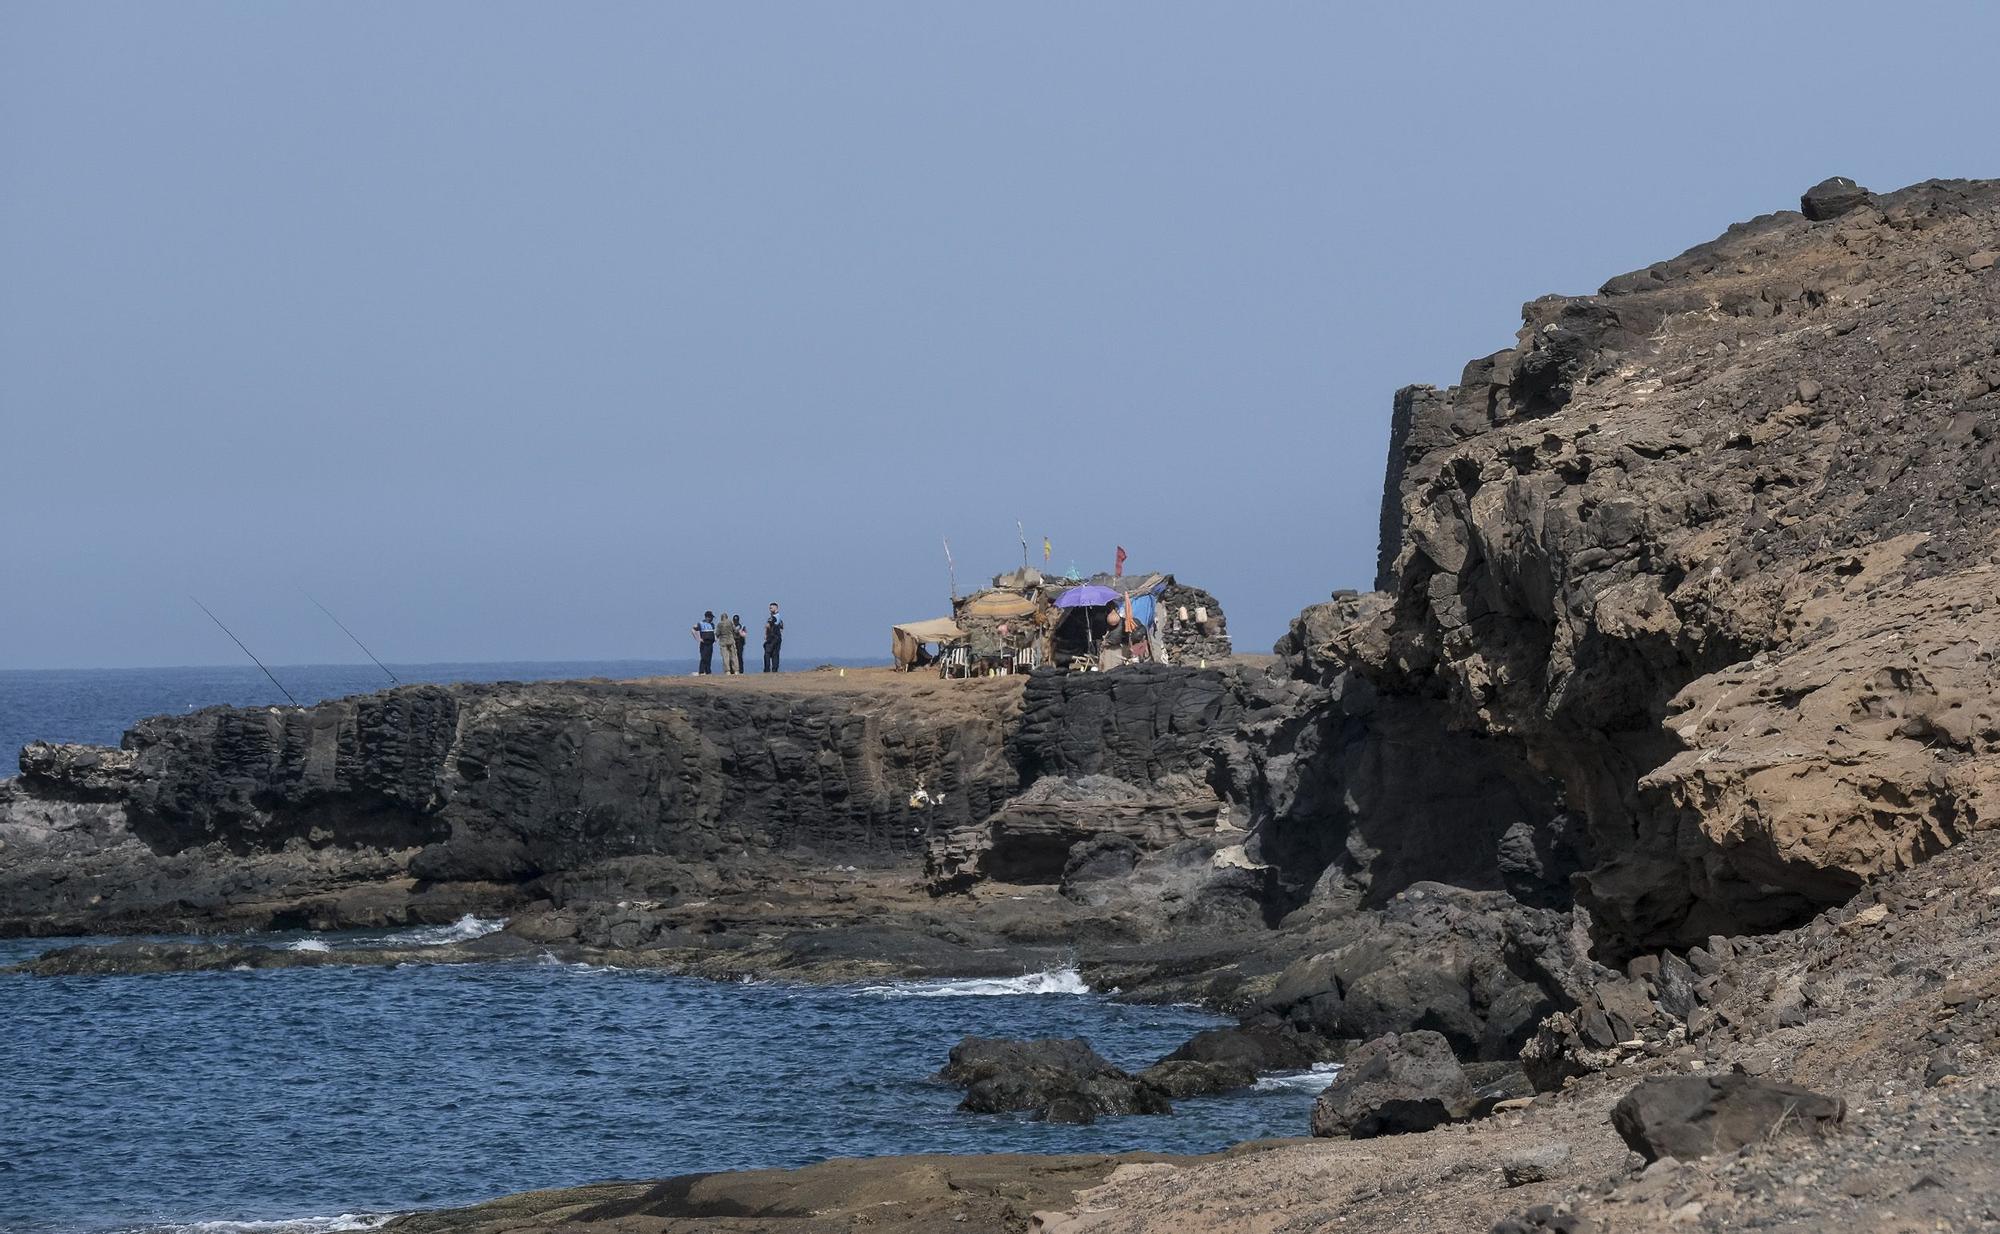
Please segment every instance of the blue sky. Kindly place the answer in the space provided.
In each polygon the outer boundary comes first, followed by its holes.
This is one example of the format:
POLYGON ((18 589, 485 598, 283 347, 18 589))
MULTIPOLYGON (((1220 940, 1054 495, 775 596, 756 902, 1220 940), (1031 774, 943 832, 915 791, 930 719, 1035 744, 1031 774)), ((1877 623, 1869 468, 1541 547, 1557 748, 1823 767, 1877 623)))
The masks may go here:
POLYGON ((1465 361, 1510 343, 1522 301, 1547 292, 1584 292, 1845 173, 1875 187, 2000 172, 1989 61, 2000 23, 1984 5, 1145 5, 310 3, 12 3, 0 15, 0 668, 215 663, 238 655, 186 597, 196 593, 270 662, 335 662, 359 655, 302 594, 321 598, 384 657, 397 661, 680 656, 699 610, 786 604, 793 656, 886 654, 888 623, 943 611, 947 536, 963 581, 1018 565, 1015 522, 1087 573, 1125 544, 1134 569, 1167 568, 1221 596, 1241 647, 1263 651, 1300 606, 1370 580, 1388 408, 1399 384, 1452 381, 1465 361))

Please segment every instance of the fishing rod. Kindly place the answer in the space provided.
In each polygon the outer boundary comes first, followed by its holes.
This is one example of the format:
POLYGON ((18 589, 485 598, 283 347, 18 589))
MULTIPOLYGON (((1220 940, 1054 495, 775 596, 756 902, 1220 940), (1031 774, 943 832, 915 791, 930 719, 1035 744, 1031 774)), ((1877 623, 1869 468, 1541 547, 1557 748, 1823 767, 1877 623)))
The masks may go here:
POLYGON ((211 611, 196 598, 191 595, 188 597, 251 659, 294 706, 300 706, 296 699, 258 658, 211 611))
POLYGON ((372 652, 339 618, 308 593, 305 593, 307 598, 341 629, 344 634, 380 668, 385 672, 393 683, 401 685, 400 679, 381 661, 372 652))

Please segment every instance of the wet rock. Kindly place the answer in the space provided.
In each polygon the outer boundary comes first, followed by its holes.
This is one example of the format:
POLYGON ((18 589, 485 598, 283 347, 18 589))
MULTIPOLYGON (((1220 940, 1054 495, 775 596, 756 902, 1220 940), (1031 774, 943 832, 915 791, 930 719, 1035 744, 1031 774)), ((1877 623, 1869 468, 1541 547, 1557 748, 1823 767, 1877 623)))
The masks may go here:
POLYGON ((1349 1055, 1338 1076, 1316 1101, 1310 1120, 1314 1136, 1363 1138, 1428 1130, 1462 1116, 1473 1102, 1473 1091, 1447 1041, 1436 1032, 1418 1031, 1377 1038, 1361 1045, 1349 1055))
POLYGON ((1629 1146, 1650 1161, 1670 1157, 1685 1161, 1726 1152, 1779 1135, 1823 1134, 1838 1126, 1845 1117, 1845 1102, 1795 1085, 1772 1082, 1738 1072, 1720 1075, 1652 1078, 1641 1083, 1618 1102, 1612 1112, 1612 1124, 1629 1146))
POLYGON ((1166 1056, 1163 1062, 1188 1061, 1222 1065, 1255 1073, 1302 1070, 1320 1062, 1337 1060, 1344 1052, 1340 1044, 1317 1034, 1304 1033, 1282 1023, 1264 1022, 1202 1031, 1166 1056))
POLYGON ((1247 1067, 1229 1063, 1167 1060, 1155 1064, 1138 1073, 1137 1080, 1177 1100, 1196 1096, 1213 1095, 1249 1087, 1256 1082, 1257 1073, 1247 1067))
POLYGON ((1091 1117, 1107 1114, 1171 1114, 1167 1094, 1104 1060, 1082 1038, 1026 1040, 991 1039, 968 1036, 952 1049, 947 1065, 937 1074, 939 1081, 967 1089, 959 1109, 976 1113, 1031 1111, 1048 1121, 1080 1122, 1079 1109, 1087 1109, 1091 1117))

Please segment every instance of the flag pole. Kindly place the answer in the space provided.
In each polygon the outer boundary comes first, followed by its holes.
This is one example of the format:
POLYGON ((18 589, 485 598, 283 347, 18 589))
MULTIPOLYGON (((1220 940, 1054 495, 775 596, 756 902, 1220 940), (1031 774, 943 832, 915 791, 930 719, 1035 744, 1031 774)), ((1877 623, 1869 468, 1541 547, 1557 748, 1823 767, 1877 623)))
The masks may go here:
POLYGON ((958 598, 955 576, 955 567, 949 546, 948 538, 943 538, 944 551, 947 558, 948 570, 951 582, 951 597, 955 605, 958 598))

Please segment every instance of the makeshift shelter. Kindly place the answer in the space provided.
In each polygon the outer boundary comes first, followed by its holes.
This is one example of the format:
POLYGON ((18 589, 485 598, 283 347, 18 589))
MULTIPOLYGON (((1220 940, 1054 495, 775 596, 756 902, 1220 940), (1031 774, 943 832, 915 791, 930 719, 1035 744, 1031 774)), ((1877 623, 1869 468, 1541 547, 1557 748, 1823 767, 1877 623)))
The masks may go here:
POLYGON ((1220 607, 1209 593, 1177 583, 1173 575, 1157 572, 1135 575, 1098 574, 1088 579, 1050 575, 1025 566, 993 578, 992 585, 952 601, 952 617, 895 626, 896 663, 906 669, 937 662, 944 676, 972 676, 1028 670, 1047 664, 1074 669, 1105 667, 1132 660, 1191 665, 1231 654, 1220 607))
POLYGON ((946 648, 966 642, 966 633, 954 619, 948 617, 900 624, 892 627, 892 649, 896 667, 905 671, 935 661, 946 648), (927 650, 934 645, 938 652, 927 650))

